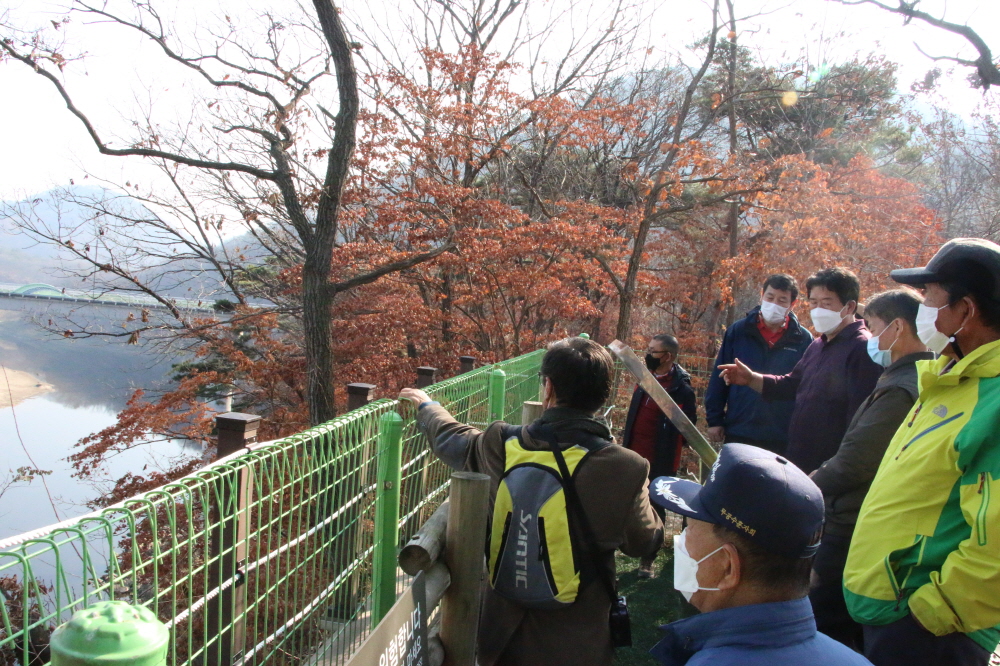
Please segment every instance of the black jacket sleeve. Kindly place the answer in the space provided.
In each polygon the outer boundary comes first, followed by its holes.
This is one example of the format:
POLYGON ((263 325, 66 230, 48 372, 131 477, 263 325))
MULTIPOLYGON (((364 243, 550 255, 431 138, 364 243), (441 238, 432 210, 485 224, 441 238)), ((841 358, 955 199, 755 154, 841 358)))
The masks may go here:
POLYGON ((856 417, 850 430, 846 433, 836 454, 819 468, 813 475, 813 480, 822 491, 825 497, 835 497, 867 485, 873 481, 888 445, 914 404, 911 394, 902 387, 888 387, 880 390, 856 417))

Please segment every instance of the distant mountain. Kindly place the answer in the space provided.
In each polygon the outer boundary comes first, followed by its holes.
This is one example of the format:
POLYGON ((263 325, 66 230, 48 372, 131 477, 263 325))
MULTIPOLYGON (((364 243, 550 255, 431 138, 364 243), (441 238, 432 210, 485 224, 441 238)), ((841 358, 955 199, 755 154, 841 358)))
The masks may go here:
MULTIPOLYGON (((30 209, 41 221, 54 227, 57 222, 69 227, 84 222, 94 215, 92 211, 67 199, 67 190, 71 199, 97 200, 110 195, 115 197, 115 205, 124 210, 130 217, 139 218, 151 214, 143 204, 124 195, 101 188, 75 185, 65 190, 52 190, 18 201, 0 201, 0 283, 46 283, 58 287, 86 288, 77 279, 67 276, 66 271, 85 269, 85 262, 67 256, 65 251, 50 243, 40 243, 24 232, 18 231, 12 219, 18 210, 30 209)), ((212 299, 225 296, 220 293, 220 279, 207 263, 191 260, 172 264, 172 273, 178 277, 161 276, 156 283, 161 293, 174 296, 212 299)), ((264 254, 257 241, 247 234, 225 240, 225 248, 240 248, 240 253, 252 263, 263 262, 264 254)), ((136 243, 143 243, 143 238, 137 238, 136 243)))
MULTIPOLYGON (((30 236, 17 230, 10 217, 19 208, 30 207, 47 222, 53 222, 60 216, 69 223, 85 219, 83 210, 64 204, 57 210, 55 203, 55 191, 50 191, 18 201, 0 201, 0 282, 11 283, 45 283, 60 287, 79 287, 78 282, 65 275, 65 270, 84 268, 84 262, 66 257, 53 245, 39 242, 30 236)), ((95 187, 74 187, 72 189, 76 196, 100 196, 103 190, 95 187)))

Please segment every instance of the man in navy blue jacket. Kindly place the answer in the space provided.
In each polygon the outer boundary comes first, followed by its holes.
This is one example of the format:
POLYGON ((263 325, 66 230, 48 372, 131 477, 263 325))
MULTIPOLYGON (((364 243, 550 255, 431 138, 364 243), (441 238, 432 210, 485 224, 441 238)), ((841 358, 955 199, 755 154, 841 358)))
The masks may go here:
POLYGON ((674 586, 702 614, 661 626, 665 637, 649 652, 664 666, 870 666, 869 660, 817 631, 808 595, 811 565, 820 544, 824 512, 823 495, 817 486, 800 470, 783 457, 757 447, 739 444, 724 445, 705 485, 670 477, 658 477, 649 486, 650 501, 686 518, 687 528, 674 539, 674 586))
POLYGON ((709 438, 717 443, 730 442, 747 443, 778 453, 784 453, 788 440, 788 427, 795 404, 794 400, 765 401, 760 394, 748 386, 727 385, 720 375, 719 365, 733 364, 736 358, 756 372, 780 376, 791 372, 813 339, 809 331, 800 324, 791 310, 797 300, 798 287, 794 278, 786 274, 775 274, 768 277, 762 288, 761 304, 727 329, 721 345, 705 396, 705 406, 709 438))

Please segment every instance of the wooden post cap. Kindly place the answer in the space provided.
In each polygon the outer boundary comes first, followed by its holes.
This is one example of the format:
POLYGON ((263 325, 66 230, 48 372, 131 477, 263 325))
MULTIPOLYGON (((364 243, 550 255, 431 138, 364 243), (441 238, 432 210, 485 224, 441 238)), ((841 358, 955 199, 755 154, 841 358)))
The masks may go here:
POLYGON ((347 383, 348 403, 348 409, 353 410, 368 404, 374 400, 374 396, 376 385, 364 383, 347 383))
POLYGON ((417 379, 416 388, 423 388, 434 384, 437 380, 437 375, 438 369, 434 367, 426 366, 417 367, 417 379))
POLYGON ((216 415, 216 425, 219 431, 238 432, 243 433, 251 431, 255 431, 259 428, 261 417, 257 415, 235 412, 228 412, 216 415))

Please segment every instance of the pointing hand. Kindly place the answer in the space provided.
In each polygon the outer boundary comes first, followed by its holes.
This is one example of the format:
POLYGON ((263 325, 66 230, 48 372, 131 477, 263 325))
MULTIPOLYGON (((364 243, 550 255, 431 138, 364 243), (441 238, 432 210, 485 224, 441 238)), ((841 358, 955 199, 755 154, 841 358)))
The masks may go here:
POLYGON ((735 363, 719 365, 722 377, 727 384, 741 386, 750 386, 753 380, 755 373, 738 359, 734 359, 735 363))

